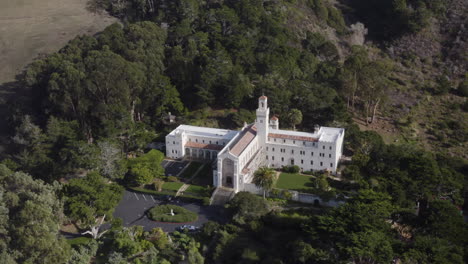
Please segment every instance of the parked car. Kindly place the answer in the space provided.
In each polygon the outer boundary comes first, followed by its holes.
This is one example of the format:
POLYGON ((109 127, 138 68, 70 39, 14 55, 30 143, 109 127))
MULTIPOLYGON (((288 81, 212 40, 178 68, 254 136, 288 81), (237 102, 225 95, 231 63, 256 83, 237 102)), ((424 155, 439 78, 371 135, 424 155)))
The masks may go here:
POLYGON ((190 232, 196 231, 200 228, 192 225, 181 225, 183 226, 179 226, 177 229, 178 231, 182 231, 186 230, 190 232))

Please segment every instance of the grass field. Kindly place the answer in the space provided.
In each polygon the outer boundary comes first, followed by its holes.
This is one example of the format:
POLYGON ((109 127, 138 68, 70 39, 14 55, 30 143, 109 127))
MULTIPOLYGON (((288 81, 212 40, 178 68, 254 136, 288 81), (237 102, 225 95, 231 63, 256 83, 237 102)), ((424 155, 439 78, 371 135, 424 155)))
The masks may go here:
POLYGON ((190 185, 185 192, 190 193, 192 193, 201 196, 207 196, 208 190, 207 188, 202 186, 196 185, 190 185))
POLYGON ((276 188, 283 189, 295 190, 303 192, 310 192, 312 191, 314 186, 313 183, 314 177, 310 176, 302 175, 299 174, 281 173, 276 183, 276 188))
POLYGON ((116 19, 104 14, 96 14, 92 13, 86 9, 87 0, 5 0, 0 2, 0 60, 3 64, 0 68, 0 85, 14 80, 15 75, 20 73, 24 68, 28 64, 40 54, 47 54, 58 50, 76 36, 85 34, 92 35, 102 30, 107 26, 115 22, 116 19))
POLYGON ((178 182, 165 182, 162 188, 164 189, 162 190, 166 190, 173 191, 177 192, 179 189, 183 184, 184 183, 178 182))

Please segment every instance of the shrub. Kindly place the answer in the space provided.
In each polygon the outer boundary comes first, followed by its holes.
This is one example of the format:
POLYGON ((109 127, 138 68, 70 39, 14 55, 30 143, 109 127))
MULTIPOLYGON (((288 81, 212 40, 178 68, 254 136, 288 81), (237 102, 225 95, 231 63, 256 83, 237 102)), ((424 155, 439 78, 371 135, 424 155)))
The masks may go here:
POLYGON ((299 166, 295 165, 290 165, 292 166, 284 166, 282 169, 283 172, 290 173, 298 173, 300 170, 299 166))
POLYGON ((284 199, 289 200, 291 200, 293 195, 290 191, 284 190, 283 190, 281 195, 284 199))
POLYGON ((466 97, 468 97, 468 75, 465 80, 460 83, 458 87, 458 92, 461 96, 466 97))
POLYGON ((159 205, 161 206, 156 206, 152 208, 148 212, 148 218, 155 221, 164 222, 174 222, 179 223, 196 221, 198 217, 196 213, 190 211, 182 207, 174 205, 159 205), (175 215, 174 216, 170 215, 171 209, 172 209, 175 215))
POLYGON ((208 206, 210 205, 210 198, 208 197, 204 197, 203 200, 203 205, 208 206))
POLYGON ((167 179, 168 182, 179 182, 180 181, 177 177, 173 176, 168 176, 167 179))
POLYGON ((154 182, 154 188, 155 190, 160 192, 161 190, 162 192, 162 186, 163 186, 165 182, 164 181, 160 179, 156 179, 154 182))

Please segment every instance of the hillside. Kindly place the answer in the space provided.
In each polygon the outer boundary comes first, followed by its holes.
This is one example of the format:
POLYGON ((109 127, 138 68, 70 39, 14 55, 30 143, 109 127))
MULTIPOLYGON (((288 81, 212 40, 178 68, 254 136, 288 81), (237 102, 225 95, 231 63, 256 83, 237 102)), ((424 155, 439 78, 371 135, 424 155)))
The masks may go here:
POLYGON ((104 14, 96 14, 89 12, 86 8, 87 0, 47 0, 43 1, 25 0, 23 1, 1 1, 0 6, 0 61, 2 61, 2 67, 0 67, 0 84, 14 80, 16 74, 21 73, 26 65, 30 63, 40 54, 48 54, 56 51, 62 47, 70 40, 79 35, 85 34, 92 35, 102 30, 110 24, 117 20, 104 14))

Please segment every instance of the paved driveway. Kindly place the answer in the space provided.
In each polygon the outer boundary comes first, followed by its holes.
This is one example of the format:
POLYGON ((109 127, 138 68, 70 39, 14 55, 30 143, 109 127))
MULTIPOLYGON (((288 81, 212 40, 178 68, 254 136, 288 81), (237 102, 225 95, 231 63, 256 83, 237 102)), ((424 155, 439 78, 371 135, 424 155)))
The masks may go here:
MULTIPOLYGON (((115 208, 114 217, 119 217, 123 219, 124 226, 140 225, 144 227, 144 230, 148 231, 156 227, 161 227, 166 232, 172 232, 179 226, 186 224, 187 223, 180 223, 176 224, 155 222, 147 218, 145 212, 149 209, 160 204, 168 204, 160 200, 158 196, 156 196, 129 191, 125 191, 124 195, 118 206, 115 208)), ((196 203, 177 202, 171 202, 170 204, 178 205, 183 207, 198 214, 198 220, 190 223, 190 225, 201 226, 205 223, 211 220, 212 221, 224 222, 227 220, 224 212, 224 208, 219 206, 203 206, 196 203)))
POLYGON ((167 160, 163 160, 162 165, 165 169, 165 175, 168 176, 175 176, 190 162, 186 161, 181 161, 167 160))

